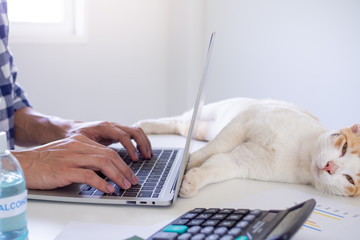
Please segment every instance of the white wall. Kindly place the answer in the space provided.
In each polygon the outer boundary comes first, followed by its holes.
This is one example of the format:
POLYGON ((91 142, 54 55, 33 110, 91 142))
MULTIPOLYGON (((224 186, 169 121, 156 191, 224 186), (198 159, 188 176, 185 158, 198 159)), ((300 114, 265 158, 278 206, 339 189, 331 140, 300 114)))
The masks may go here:
POLYGON ((328 128, 337 128, 360 121, 357 109, 360 69, 360 2, 355 0, 296 0, 292 1, 280 0, 132 0, 88 0, 88 42, 76 44, 11 44, 19 71, 18 80, 26 90, 34 107, 42 112, 80 120, 111 120, 129 124, 140 119, 178 114, 191 106, 201 73, 205 51, 211 31, 216 30, 217 34, 210 83, 207 94, 209 101, 238 96, 280 99, 297 103, 305 107, 322 121, 328 128))
POLYGON ((337 129, 360 121, 358 106, 360 102, 359 90, 360 86, 360 1, 354 0, 256 0, 207 0, 206 19, 207 34, 215 29, 217 33, 216 45, 214 53, 213 71, 208 93, 209 100, 216 100, 228 97, 240 96, 260 98, 274 98, 294 102, 304 107, 317 117, 330 129, 337 129))
POLYGON ((168 82, 169 92, 167 96, 167 116, 179 114, 193 107, 202 73, 202 68, 206 52, 206 44, 204 44, 204 36, 205 30, 204 26, 205 14, 205 0, 172 0, 170 5, 169 16, 170 27, 169 34, 168 82))
POLYGON ((128 1, 124 0, 109 0, 103 1, 93 0, 87 2, 87 14, 88 40, 84 43, 50 43, 46 44, 16 43, 11 45, 14 56, 15 62, 19 69, 18 82, 25 88, 33 106, 39 111, 68 118, 88 121, 93 120, 112 120, 125 124, 129 124, 142 118, 154 116, 162 116, 166 115, 167 101, 166 90, 168 86, 168 53, 169 5, 166 0, 153 0, 149 1, 139 0, 128 1))

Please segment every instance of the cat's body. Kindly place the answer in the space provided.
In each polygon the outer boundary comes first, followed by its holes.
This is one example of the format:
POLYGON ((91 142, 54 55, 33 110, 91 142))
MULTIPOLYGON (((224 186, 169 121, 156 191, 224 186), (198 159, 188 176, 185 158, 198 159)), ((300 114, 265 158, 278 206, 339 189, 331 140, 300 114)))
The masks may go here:
MULTIPOLYGON (((322 126, 319 121, 303 109, 295 105, 289 103, 271 100, 260 100, 241 98, 235 98, 214 103, 204 106, 196 135, 196 139, 209 141, 204 147, 192 154, 187 169, 179 194, 184 197, 190 197, 196 194, 199 189, 207 184, 234 178, 241 178, 292 183, 311 184, 321 191, 348 196, 360 195, 360 131, 358 125, 335 132, 329 131, 322 126)), ((191 111, 179 116, 168 118, 138 122, 136 126, 142 127, 146 133, 173 133, 186 135, 190 121, 191 111)))

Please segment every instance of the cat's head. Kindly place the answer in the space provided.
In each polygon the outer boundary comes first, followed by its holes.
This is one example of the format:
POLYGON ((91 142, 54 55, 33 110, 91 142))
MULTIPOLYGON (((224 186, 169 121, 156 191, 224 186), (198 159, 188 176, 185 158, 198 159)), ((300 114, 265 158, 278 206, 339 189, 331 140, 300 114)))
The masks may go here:
POLYGON ((315 176, 315 187, 323 191, 338 195, 351 196, 360 196, 360 124, 354 124, 351 128, 347 127, 335 132, 328 133, 321 136, 317 143, 317 148, 318 150, 312 166, 315 176))

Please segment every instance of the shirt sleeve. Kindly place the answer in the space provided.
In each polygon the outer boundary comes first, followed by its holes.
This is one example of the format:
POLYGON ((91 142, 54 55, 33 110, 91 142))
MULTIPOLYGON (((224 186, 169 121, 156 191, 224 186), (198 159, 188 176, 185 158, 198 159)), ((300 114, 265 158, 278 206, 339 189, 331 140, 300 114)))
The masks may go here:
POLYGON ((14 95, 13 106, 15 111, 25 107, 31 107, 31 106, 26 96, 26 94, 22 88, 21 87, 21 86, 16 83, 17 70, 15 66, 13 65, 11 70, 14 81, 13 86, 14 91, 14 95))

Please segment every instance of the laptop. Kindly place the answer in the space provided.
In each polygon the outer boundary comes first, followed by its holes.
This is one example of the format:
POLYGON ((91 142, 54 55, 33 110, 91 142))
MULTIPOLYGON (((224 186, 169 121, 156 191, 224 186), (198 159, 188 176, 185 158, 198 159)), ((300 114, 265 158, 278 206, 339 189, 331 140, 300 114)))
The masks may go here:
POLYGON ((53 201, 68 202, 85 203, 131 205, 162 206, 169 206, 176 200, 189 157, 190 144, 196 129, 197 118, 201 113, 201 109, 204 103, 204 91, 207 79, 215 35, 215 33, 212 33, 210 39, 207 55, 197 95, 187 138, 183 148, 153 148, 154 155, 152 159, 146 160, 139 156, 139 162, 132 162, 124 148, 120 149, 113 148, 128 165, 139 179, 139 183, 126 190, 121 189, 100 173, 97 174, 104 178, 114 186, 116 190, 111 194, 106 194, 89 185, 85 184, 74 183, 68 186, 51 190, 28 190, 28 199, 53 201))

